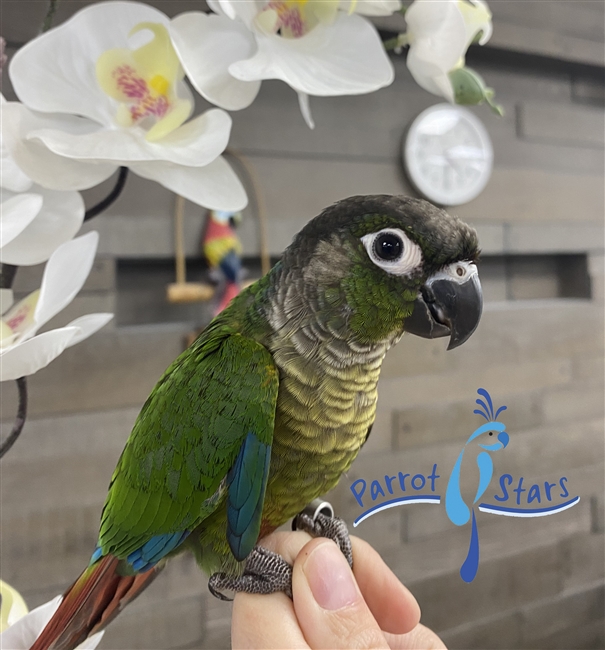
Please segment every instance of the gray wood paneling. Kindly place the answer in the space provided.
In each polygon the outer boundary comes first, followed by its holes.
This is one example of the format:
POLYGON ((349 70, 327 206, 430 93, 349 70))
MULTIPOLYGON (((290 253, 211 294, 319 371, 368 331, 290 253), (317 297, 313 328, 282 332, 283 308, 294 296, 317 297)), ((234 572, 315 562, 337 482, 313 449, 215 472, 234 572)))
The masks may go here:
POLYGON ((458 206, 453 210, 463 218, 471 220, 490 220, 508 222, 540 222, 544 224, 556 222, 573 223, 592 222, 602 223, 604 212, 604 181, 601 175, 586 176, 560 173, 556 174, 536 169, 513 169, 496 168, 486 190, 477 198, 466 205, 458 206))
POLYGON ((519 116, 519 132, 522 137, 556 143, 581 145, 589 147, 602 148, 605 144, 605 116, 602 110, 596 108, 546 103, 524 102, 520 105, 519 116))
POLYGON ((605 36, 604 30, 605 24, 605 6, 602 2, 591 0, 572 0, 560 2, 542 2, 538 0, 498 0, 490 3, 495 21, 502 20, 517 25, 524 25, 537 29, 555 30, 567 35, 598 42, 602 42, 605 36))

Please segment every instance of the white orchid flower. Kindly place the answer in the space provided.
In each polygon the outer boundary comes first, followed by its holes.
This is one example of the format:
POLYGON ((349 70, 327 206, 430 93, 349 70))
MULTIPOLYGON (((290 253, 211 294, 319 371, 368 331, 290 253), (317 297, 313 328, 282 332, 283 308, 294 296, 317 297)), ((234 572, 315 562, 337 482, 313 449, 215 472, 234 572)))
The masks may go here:
POLYGON ((27 191, 34 182, 51 190, 78 190, 90 188, 109 178, 116 170, 115 163, 101 163, 94 161, 75 160, 55 154, 37 139, 28 139, 28 135, 32 132, 45 129, 56 130, 70 129, 85 133, 97 128, 91 121, 64 115, 50 115, 32 111, 19 102, 6 102, 2 97, 0 129, 0 147, 2 170, 1 186, 16 192, 27 191))
POLYGON ((415 80, 421 87, 433 94, 442 96, 454 104, 455 92, 449 74, 463 67, 466 51, 477 35, 481 32, 480 45, 486 44, 492 33, 491 13, 486 3, 481 0, 416 0, 407 10, 405 16, 408 29, 404 37, 410 47, 407 57, 407 66, 415 80))
POLYGON ((199 12, 183 13, 172 20, 170 30, 174 45, 189 78, 200 94, 209 101, 228 110, 237 110, 249 106, 256 97, 263 79, 281 79, 298 92, 303 115, 312 129, 313 125, 308 105, 308 95, 325 96, 352 95, 372 92, 393 82, 394 71, 376 30, 370 22, 356 14, 365 13, 373 15, 388 14, 400 7, 399 0, 318 0, 209 0, 208 5, 217 13, 209 15, 199 12))
POLYGON ((112 318, 114 314, 104 313, 89 314, 73 320, 67 326, 36 335, 37 331, 71 302, 82 287, 91 270, 98 243, 98 233, 92 232, 62 244, 53 252, 45 267, 41 288, 14 305, 11 290, 0 290, 1 311, 0 328, 0 381, 10 380, 33 374, 47 365, 67 348, 84 340, 101 328, 112 318))
POLYGON ((33 184, 29 193, 16 194, 5 189, 1 189, 0 250, 0 262, 20 266, 35 265, 47 260, 57 247, 73 238, 82 226, 85 210, 84 201, 79 193, 74 191, 66 192, 54 191, 33 184))
MULTIPOLYGON (((56 598, 34 609, 19 619, 0 634, 0 647, 9 650, 28 650, 39 636, 44 628, 57 610, 62 600, 62 596, 57 596, 56 598)), ((103 631, 93 635, 77 646, 76 650, 94 650, 100 642, 104 633, 103 631)))
POLYGON ((28 609, 21 595, 12 587, 0 579, 0 633, 17 622, 17 621, 28 613, 28 609))
MULTIPOLYGON (((58 246, 74 237, 82 225, 85 211, 84 201, 78 192, 49 190, 36 184, 21 168, 14 159, 11 145, 16 138, 5 138, 4 133, 8 131, 7 121, 4 110, 8 105, 0 94, 0 105, 3 110, 2 128, 3 134, 0 138, 0 161, 2 172, 0 176, 0 262, 16 265, 32 265, 46 261, 58 246)), ((47 156, 43 156, 42 160, 36 160, 36 164, 43 167, 49 162, 47 156)), ((65 160, 72 166, 73 162, 47 153, 60 161, 65 160)), ((30 158, 36 159, 35 153, 30 158)))
MULTIPOLYGON (((49 190, 36 184, 22 169, 13 157, 13 146, 17 138, 12 138, 8 135, 10 119, 6 118, 5 110, 9 105, 0 94, 0 105, 2 109, 2 135, 0 139, 0 161, 2 172, 0 176, 0 262, 16 265, 32 265, 46 261, 58 246, 74 237, 82 225, 85 211, 84 201, 78 192, 49 190)), ((24 157, 36 162, 33 165, 43 168, 47 166, 55 171, 64 159, 70 166, 74 162, 46 152, 58 161, 50 165, 47 154, 38 159, 33 151, 24 157)), ((63 172, 69 172, 69 169, 63 166, 63 172)))
POLYGON ((193 107, 191 95, 182 79, 184 75, 168 34, 169 19, 161 12, 149 6, 135 2, 107 2, 87 6, 65 23, 35 38, 16 53, 9 66, 10 77, 17 96, 30 110, 48 114, 62 114, 62 126, 37 125, 27 129, 24 140, 41 143, 52 153, 73 161, 110 165, 113 172, 119 166, 127 166, 136 174, 155 181, 194 202, 213 209, 241 210, 247 203, 245 192, 237 176, 220 155, 227 145, 232 119, 223 111, 215 109, 189 120, 193 107))

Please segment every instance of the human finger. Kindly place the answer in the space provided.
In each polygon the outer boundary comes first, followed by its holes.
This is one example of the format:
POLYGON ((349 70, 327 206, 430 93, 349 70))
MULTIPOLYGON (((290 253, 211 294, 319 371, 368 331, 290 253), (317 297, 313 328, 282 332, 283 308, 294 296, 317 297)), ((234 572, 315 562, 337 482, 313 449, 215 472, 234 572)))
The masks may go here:
POLYGON ((293 598, 294 610, 302 632, 309 646, 317 650, 331 648, 388 649, 388 644, 377 622, 364 599, 363 595, 345 558, 338 547, 330 540, 319 538, 307 543, 297 557, 293 569, 293 598))
POLYGON ((395 634, 405 634, 415 629, 420 620, 420 607, 412 594, 400 581, 370 544, 356 537, 351 537, 353 552, 353 562, 355 579, 369 607, 382 630, 395 634))
MULTIPOLYGON (((279 649, 288 648, 308 650, 308 645, 300 628, 291 599, 282 592, 260 595, 254 594, 238 593, 234 600, 232 616, 232 647, 236 649, 279 649)), ((262 540, 262 546, 281 555, 288 563, 292 564, 300 551, 311 538, 308 534, 302 532, 288 533, 274 533, 262 540)))
POLYGON ((446 646, 440 638, 433 631, 419 623, 413 630, 405 634, 399 635, 384 633, 391 650, 447 650, 446 646))

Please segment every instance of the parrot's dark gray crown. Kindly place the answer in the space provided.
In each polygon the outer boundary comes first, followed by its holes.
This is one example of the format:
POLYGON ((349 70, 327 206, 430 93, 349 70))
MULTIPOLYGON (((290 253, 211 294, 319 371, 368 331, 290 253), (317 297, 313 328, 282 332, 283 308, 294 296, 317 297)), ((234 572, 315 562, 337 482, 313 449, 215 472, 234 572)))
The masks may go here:
POLYGON ((436 270, 445 265, 458 261, 476 261, 480 253, 476 232, 458 218, 424 200, 403 196, 381 195, 359 195, 342 200, 325 209, 305 226, 294 239, 291 248, 296 249, 298 253, 311 254, 319 241, 330 239, 336 232, 349 232, 358 238, 385 227, 397 227, 405 231, 411 239, 421 247, 424 259, 425 271, 436 270))
POLYGON ((286 267, 304 269, 304 281, 311 287, 337 286, 345 292, 345 299, 353 316, 350 321, 356 335, 367 340, 377 340, 396 330, 399 317, 404 331, 428 338, 450 337, 449 350, 465 342, 477 327, 482 311, 483 300, 475 262, 480 253, 476 232, 458 218, 424 200, 404 196, 368 195, 347 198, 327 208, 303 228, 285 252, 283 261, 286 267), (381 319, 374 321, 366 315, 376 308, 376 299, 380 304, 381 319), (397 314, 390 322, 389 315, 397 314), (374 282, 374 291, 368 290, 374 282))

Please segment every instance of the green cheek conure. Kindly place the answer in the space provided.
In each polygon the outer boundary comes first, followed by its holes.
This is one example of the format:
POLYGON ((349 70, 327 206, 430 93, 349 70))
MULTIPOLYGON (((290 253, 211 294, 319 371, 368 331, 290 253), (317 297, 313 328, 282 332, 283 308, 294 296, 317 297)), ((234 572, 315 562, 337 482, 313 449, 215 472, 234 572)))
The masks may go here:
MULTIPOLYGON (((424 200, 378 195, 350 197, 328 208, 304 227, 269 274, 239 294, 165 372, 143 407, 113 475, 101 519, 98 543, 89 565, 67 593, 60 607, 32 648, 72 648, 105 625, 152 580, 170 556, 190 549, 210 579, 211 591, 226 588, 255 592, 288 591, 289 567, 280 557, 256 547, 257 541, 303 510, 309 502, 330 490, 351 465, 368 436, 375 416, 378 377, 384 356, 406 331, 425 337, 450 336, 450 348, 463 344, 477 327, 483 305, 475 261, 479 253, 475 230, 424 200)), ((316 533, 337 537, 345 554, 347 550, 337 520, 321 516, 302 523, 316 533)))

